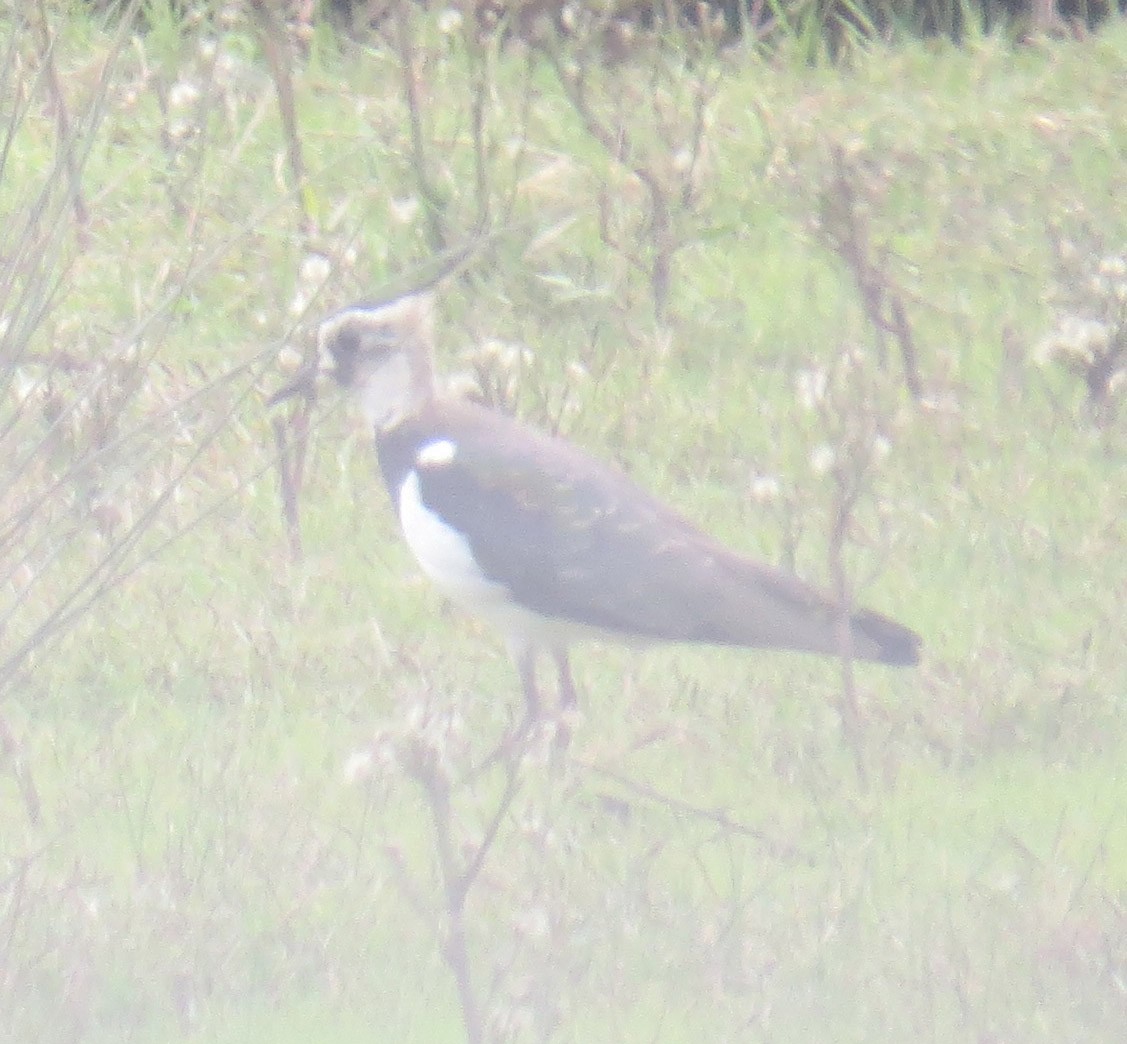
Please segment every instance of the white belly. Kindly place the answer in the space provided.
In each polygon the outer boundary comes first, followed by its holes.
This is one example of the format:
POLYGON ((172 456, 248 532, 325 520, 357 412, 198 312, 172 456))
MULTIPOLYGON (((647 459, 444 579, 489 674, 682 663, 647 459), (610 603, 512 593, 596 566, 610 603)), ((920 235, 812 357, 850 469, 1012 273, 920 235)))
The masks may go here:
POLYGON ((467 538, 426 507, 421 498, 418 475, 412 470, 398 491, 398 513, 406 541, 423 570, 445 596, 465 609, 488 620, 503 631, 510 645, 541 644, 550 647, 561 647, 579 639, 597 636, 600 632, 583 624, 544 616, 515 602, 506 586, 485 577, 474 558, 467 538))
POLYGON ((406 541, 425 573, 447 596, 473 610, 487 611, 488 606, 508 602, 507 588, 486 578, 476 563, 468 540, 459 532, 445 523, 442 518, 427 508, 421 498, 417 472, 411 471, 399 490, 399 517, 406 541))

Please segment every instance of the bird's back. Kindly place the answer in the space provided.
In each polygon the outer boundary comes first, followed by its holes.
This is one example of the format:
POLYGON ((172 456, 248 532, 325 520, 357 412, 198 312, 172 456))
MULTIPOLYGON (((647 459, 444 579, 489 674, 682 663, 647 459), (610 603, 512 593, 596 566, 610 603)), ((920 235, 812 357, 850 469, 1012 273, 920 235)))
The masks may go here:
MULTIPOLYGON (((437 400, 389 431, 379 433, 378 446, 383 474, 396 504, 408 474, 415 473, 422 505, 463 535, 479 568, 517 604, 541 616, 635 639, 783 648, 835 655, 843 651, 844 617, 837 603, 794 576, 725 548, 612 465, 593 458, 571 444, 471 403, 437 400), (441 442, 443 453, 425 452, 441 442)), ((919 639, 914 632, 877 613, 862 609, 849 616, 852 656, 892 664, 917 663, 919 639)))

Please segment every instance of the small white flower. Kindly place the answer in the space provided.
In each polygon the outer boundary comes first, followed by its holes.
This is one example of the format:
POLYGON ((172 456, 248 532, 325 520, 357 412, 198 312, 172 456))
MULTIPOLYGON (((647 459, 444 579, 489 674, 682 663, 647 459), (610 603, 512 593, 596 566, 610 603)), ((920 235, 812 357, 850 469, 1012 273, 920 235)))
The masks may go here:
POLYGON ((368 748, 355 751, 346 758, 342 771, 342 775, 346 783, 355 784, 367 778, 371 775, 373 764, 372 750, 368 748))
POLYGON ((463 16, 459 9, 449 8, 442 11, 439 15, 437 21, 438 30, 444 35, 449 35, 459 29, 463 23, 463 16))
POLYGON ((471 399, 479 397, 481 390, 475 377, 467 371, 463 370, 449 374, 445 380, 446 392, 454 398, 471 399))
POLYGON ((420 202, 417 197, 409 196, 401 199, 393 198, 389 200, 389 211, 393 219, 404 225, 411 223, 418 214, 420 207, 420 202))
POLYGON ((538 907, 523 911, 517 922, 517 930, 527 938, 532 939, 545 939, 550 935, 551 922, 549 916, 543 908, 538 907))
POLYGON ((326 282, 331 274, 332 266, 328 258, 321 253, 309 253, 302 259, 298 275, 303 283, 319 286, 326 282))
POLYGON ((757 475, 752 478, 750 486, 750 492, 752 499, 760 503, 768 503, 777 500, 780 494, 781 487, 778 477, 771 475, 757 475))
POLYGON ((877 461, 883 461, 891 454, 891 444, 888 438, 882 434, 877 433, 872 440, 872 451, 873 459, 877 461))
POLYGON ((184 140, 191 136, 195 130, 194 124, 191 121, 178 118, 170 121, 168 128, 168 137, 173 141, 179 142, 184 140))
POLYGON ((1056 350, 1057 340, 1054 335, 1047 335, 1039 340, 1034 346, 1031 353, 1032 360, 1036 365, 1044 367, 1050 363, 1054 357, 1056 350))
POLYGON ((823 443, 813 449, 810 456, 810 466, 816 475, 826 475, 834 468, 836 461, 836 452, 831 445, 823 443))
POLYGON ((1105 350, 1110 340, 1110 330, 1107 324, 1098 320, 1070 317, 1062 331, 1062 338, 1069 342, 1068 347, 1072 350, 1090 358, 1094 352, 1101 352, 1105 350))
POLYGON ((215 69, 220 79, 225 80, 230 80, 238 72, 240 65, 240 60, 235 54, 228 50, 220 53, 215 62, 215 69))
POLYGON ((612 28, 619 42, 623 45, 629 45, 634 41, 638 34, 636 26, 633 20, 616 19, 612 24, 612 28))
POLYGON ((295 293, 288 306, 290 314, 296 317, 304 315, 310 304, 310 299, 308 294, 303 290, 299 289, 295 293))
POLYGON ((533 361, 533 353, 525 346, 493 338, 488 338, 479 346, 476 355, 482 362, 494 364, 501 369, 511 371, 515 370, 522 366, 530 365, 533 361))
POLYGON ((1098 269, 1099 273, 1110 278, 1117 278, 1121 279, 1127 275, 1127 258, 1122 255, 1109 255, 1100 260, 1098 269))
POLYGON ((301 366, 303 362, 303 357, 301 353, 290 345, 285 345, 278 352, 276 361, 279 370, 284 373, 289 374, 295 373, 301 366))
POLYGON ((10 386, 17 405, 23 405, 40 387, 40 382, 22 370, 18 368, 14 371, 10 386))
POLYGON ((170 108, 184 108, 193 104, 199 99, 201 91, 198 85, 192 82, 183 80, 175 82, 169 90, 168 101, 170 108))
POLYGON ((825 397, 828 385, 828 376, 825 370, 819 369, 802 369, 795 374, 795 391, 799 402, 806 410, 813 410, 825 397))
POLYGON ((427 711, 425 706, 420 702, 415 702, 408 708, 404 717, 404 721, 405 731, 409 734, 419 734, 423 728, 427 717, 427 711))

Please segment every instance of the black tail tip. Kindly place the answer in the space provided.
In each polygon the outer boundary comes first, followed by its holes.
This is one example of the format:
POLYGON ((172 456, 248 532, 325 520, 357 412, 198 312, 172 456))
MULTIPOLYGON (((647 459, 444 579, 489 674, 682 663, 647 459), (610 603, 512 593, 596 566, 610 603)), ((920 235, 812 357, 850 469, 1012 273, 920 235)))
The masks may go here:
POLYGON ((872 644, 865 658, 888 665, 908 667, 918 665, 921 657, 922 637, 914 631, 882 615, 867 611, 862 611, 854 616, 854 623, 857 634, 872 644))

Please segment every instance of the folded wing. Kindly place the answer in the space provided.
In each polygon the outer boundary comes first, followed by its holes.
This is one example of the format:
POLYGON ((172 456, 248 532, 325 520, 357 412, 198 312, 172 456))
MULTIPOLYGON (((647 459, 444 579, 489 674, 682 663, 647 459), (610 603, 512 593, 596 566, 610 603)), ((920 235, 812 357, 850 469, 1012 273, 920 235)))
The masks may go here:
POLYGON ((459 416, 456 454, 439 465, 419 468, 422 501, 468 537, 476 561, 521 604, 542 614, 635 638, 791 649, 837 655, 850 643, 853 657, 908 666, 918 661, 920 639, 914 632, 875 612, 857 609, 846 619, 837 602, 792 575, 733 552, 712 539, 617 470, 564 443, 489 413, 487 424, 472 423, 479 412, 467 405, 459 416))

